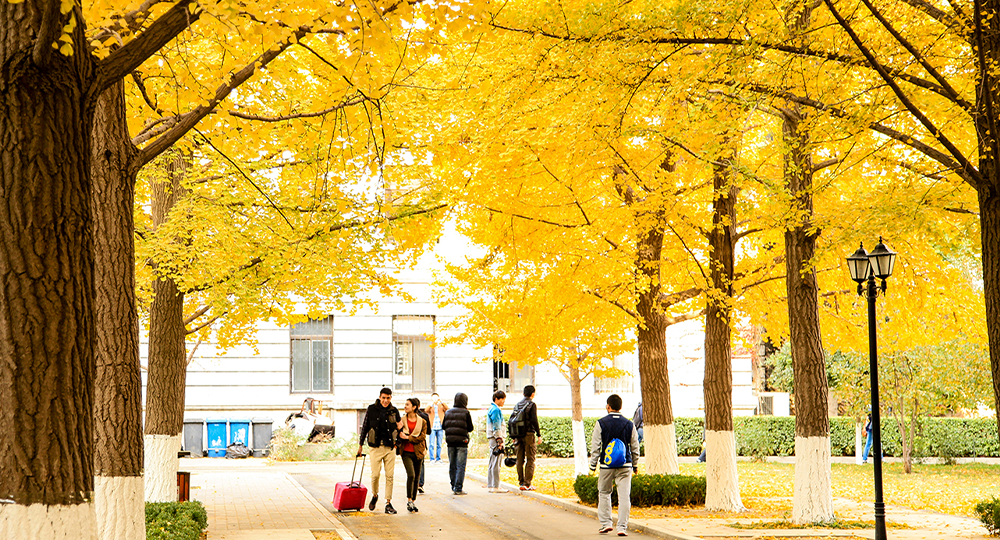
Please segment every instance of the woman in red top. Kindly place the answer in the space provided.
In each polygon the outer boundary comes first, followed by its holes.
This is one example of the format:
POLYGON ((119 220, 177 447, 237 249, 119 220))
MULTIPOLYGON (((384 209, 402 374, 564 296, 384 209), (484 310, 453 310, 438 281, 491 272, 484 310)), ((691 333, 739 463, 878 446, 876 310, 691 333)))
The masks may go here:
POLYGON ((421 469, 426 453, 426 436, 428 427, 426 423, 416 412, 419 407, 419 399, 410 397, 406 401, 404 407, 405 414, 398 425, 400 442, 398 447, 401 451, 402 460, 407 476, 406 490, 407 498, 407 508, 409 512, 418 512, 415 502, 418 491, 421 469))

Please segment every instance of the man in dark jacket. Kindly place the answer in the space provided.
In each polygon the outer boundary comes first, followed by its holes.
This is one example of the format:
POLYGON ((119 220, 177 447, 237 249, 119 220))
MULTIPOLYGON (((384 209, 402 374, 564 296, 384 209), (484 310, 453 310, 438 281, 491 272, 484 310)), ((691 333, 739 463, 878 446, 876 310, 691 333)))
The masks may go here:
POLYGON ((397 409, 391 404, 392 390, 387 387, 380 390, 379 399, 368 407, 361 429, 359 447, 357 453, 360 457, 365 442, 370 446, 372 495, 369 505, 369 510, 374 511, 378 499, 379 487, 379 480, 383 464, 385 469, 385 485, 386 499, 385 514, 397 514, 391 504, 394 476, 396 435, 401 418, 397 409))
POLYGON ((526 385, 523 391, 524 398, 515 406, 510 418, 518 417, 526 423, 526 433, 523 437, 515 438, 516 450, 516 467, 518 475, 520 490, 534 490, 532 483, 535 465, 537 443, 541 441, 540 429, 537 416, 537 407, 533 400, 536 388, 532 385, 526 385))
POLYGON ((465 495, 463 488, 470 433, 475 429, 471 414, 467 408, 468 398, 466 394, 460 392, 455 395, 454 406, 446 411, 442 424, 445 434, 445 440, 448 447, 449 469, 449 475, 454 495, 465 495))
POLYGON ((599 533, 604 534, 612 531, 612 490, 617 488, 619 507, 617 536, 626 536, 630 509, 630 495, 632 474, 638 471, 639 442, 638 435, 633 423, 621 414, 622 398, 615 393, 607 398, 606 408, 608 415, 600 419, 594 426, 590 450, 590 468, 593 472, 600 462, 600 469, 598 479, 598 507, 599 533), (620 463, 615 462, 606 451, 610 442, 616 439, 624 445, 624 460, 620 463))

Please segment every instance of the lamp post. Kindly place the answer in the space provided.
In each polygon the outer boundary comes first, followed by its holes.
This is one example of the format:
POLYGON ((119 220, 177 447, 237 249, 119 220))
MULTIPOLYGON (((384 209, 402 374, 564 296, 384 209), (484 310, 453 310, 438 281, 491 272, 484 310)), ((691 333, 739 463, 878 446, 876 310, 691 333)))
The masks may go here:
POLYGON ((865 251, 862 244, 857 251, 847 258, 851 278, 858 284, 858 294, 866 296, 868 311, 872 419, 874 454, 873 458, 874 470, 875 500, 874 506, 875 520, 875 540, 886 540, 885 511, 882 486, 882 455, 877 358, 876 305, 876 299, 880 290, 884 294, 887 288, 886 280, 892 273, 897 255, 887 248, 880 237, 879 242, 871 254, 865 251), (880 286, 876 286, 876 278, 882 281, 880 286))

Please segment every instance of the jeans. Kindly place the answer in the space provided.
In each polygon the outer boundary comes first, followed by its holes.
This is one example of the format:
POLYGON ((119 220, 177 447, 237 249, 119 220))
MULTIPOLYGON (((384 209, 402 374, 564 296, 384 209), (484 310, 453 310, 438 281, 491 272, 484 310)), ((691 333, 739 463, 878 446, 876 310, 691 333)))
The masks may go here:
POLYGON ((638 435, 638 439, 640 444, 644 441, 643 435, 644 437, 643 427, 636 428, 636 430, 638 435))
POLYGON ((419 479, 423 464, 423 460, 416 457, 414 452, 403 451, 401 456, 404 467, 406 471, 407 478, 406 483, 406 495, 408 500, 415 501, 418 493, 417 490, 419 483, 419 479))
POLYGON ((444 429, 433 429, 428 439, 429 451, 429 460, 440 462, 441 460, 441 453, 444 436, 444 429))
POLYGON ((454 447, 448 446, 449 471, 449 475, 451 486, 453 492, 461 492, 463 489, 468 451, 468 447, 454 447))
POLYGON ((617 527, 618 531, 626 531, 630 512, 630 495, 632 471, 631 467, 611 469, 600 469, 598 479, 598 520, 601 528, 613 526, 611 513, 612 505, 611 496, 613 488, 617 487, 619 512, 617 527))
POLYGON ((867 463, 868 458, 873 444, 873 433, 871 429, 868 432, 867 438, 862 456, 863 463, 867 463))

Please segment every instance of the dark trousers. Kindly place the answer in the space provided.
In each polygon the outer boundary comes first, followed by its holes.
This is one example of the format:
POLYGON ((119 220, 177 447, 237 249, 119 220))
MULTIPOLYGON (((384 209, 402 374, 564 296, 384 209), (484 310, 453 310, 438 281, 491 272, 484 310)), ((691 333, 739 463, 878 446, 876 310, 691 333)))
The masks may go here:
POLYGON ((423 460, 418 458, 414 452, 403 451, 401 457, 407 475, 406 488, 406 495, 409 500, 415 500, 417 497, 420 477, 421 475, 423 460))
POLYGON ((525 436, 517 441, 516 454, 516 467, 520 486, 531 486, 534 474, 536 454, 536 437, 534 432, 530 432, 525 436))

